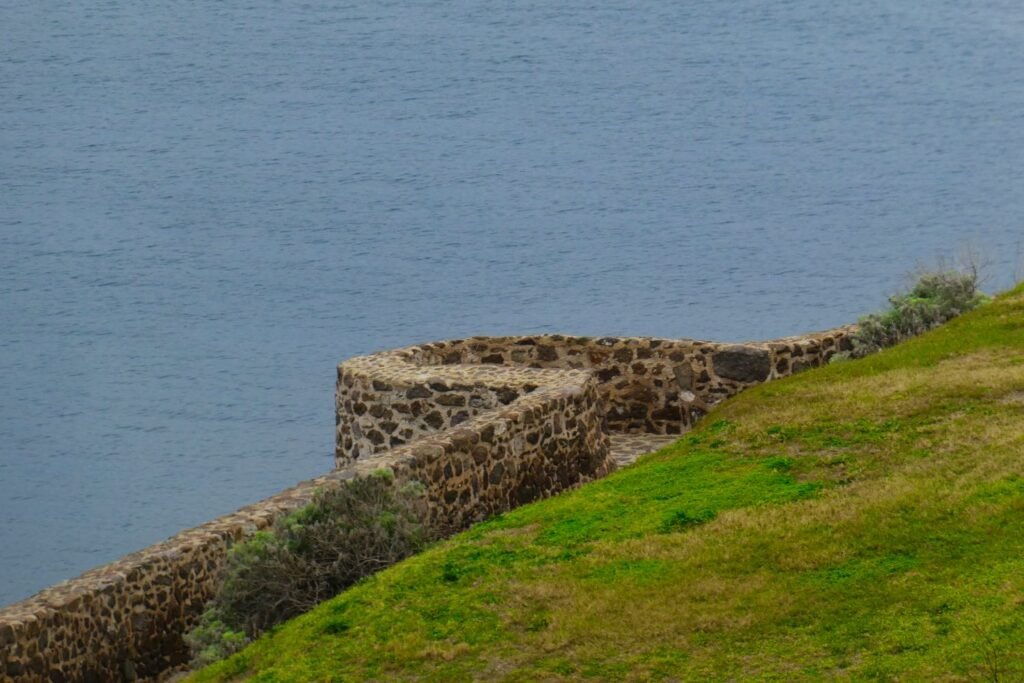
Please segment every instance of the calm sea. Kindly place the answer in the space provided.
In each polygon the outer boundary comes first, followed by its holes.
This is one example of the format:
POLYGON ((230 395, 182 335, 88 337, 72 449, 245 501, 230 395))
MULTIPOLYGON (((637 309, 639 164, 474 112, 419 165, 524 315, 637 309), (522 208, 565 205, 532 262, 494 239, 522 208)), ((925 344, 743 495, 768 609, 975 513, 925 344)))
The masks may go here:
POLYGON ((618 3, 467 0, 294 3, 270 1, 170 2, 4 0, 0 5, 0 605, 329 469, 332 449, 334 366, 348 356, 420 341, 473 334, 548 331, 737 339, 774 337, 845 323, 881 305, 914 266, 973 243, 993 258, 991 289, 1009 285, 1024 236, 1024 15, 1020 0, 785 0, 659 0, 618 3))

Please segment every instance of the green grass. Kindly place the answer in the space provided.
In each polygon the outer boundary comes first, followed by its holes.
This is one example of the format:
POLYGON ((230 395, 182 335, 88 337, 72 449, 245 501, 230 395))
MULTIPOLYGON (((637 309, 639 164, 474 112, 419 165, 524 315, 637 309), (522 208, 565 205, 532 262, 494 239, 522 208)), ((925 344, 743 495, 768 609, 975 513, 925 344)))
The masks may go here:
POLYGON ((194 681, 539 680, 777 680, 1024 681, 1024 286, 1011 293, 920 338, 863 360, 844 362, 750 390, 721 406, 681 441, 601 481, 486 522, 376 576, 264 637, 239 655, 197 674, 194 681))

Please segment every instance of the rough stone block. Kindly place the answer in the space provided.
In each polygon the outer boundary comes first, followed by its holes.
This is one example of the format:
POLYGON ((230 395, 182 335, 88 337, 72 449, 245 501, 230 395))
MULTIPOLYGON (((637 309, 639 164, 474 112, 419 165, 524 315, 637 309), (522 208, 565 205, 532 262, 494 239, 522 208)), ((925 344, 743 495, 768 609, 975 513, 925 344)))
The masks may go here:
POLYGON ((744 383, 754 383, 761 382, 767 379, 771 371, 771 364, 769 352, 765 349, 742 346, 732 346, 717 352, 713 357, 713 367, 716 374, 720 377, 744 383))

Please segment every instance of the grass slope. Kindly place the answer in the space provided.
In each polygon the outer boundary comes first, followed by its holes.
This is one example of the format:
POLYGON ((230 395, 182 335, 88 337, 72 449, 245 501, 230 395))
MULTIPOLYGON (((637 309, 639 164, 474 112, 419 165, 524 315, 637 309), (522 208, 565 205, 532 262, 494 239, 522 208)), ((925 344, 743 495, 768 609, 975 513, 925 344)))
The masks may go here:
POLYGON ((748 391, 723 405, 683 440, 599 482, 490 520, 382 573, 269 634, 239 655, 197 674, 194 681, 536 680, 1024 680, 1024 286, 918 339, 862 361, 840 363, 748 391))

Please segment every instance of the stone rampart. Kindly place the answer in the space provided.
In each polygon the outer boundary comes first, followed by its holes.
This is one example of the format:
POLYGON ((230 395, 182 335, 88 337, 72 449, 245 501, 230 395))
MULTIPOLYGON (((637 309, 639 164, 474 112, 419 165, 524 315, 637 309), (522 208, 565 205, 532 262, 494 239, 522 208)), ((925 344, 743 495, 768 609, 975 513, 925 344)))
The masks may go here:
POLYGON ((595 381, 584 372, 548 373, 548 381, 520 398, 372 458, 363 459, 226 516, 181 533, 171 539, 43 591, 29 599, 0 610, 0 681, 125 681, 152 678, 187 661, 187 649, 182 638, 217 589, 230 545, 310 501, 315 489, 333 486, 353 477, 366 476, 381 468, 391 468, 397 482, 418 481, 424 485, 432 522, 453 532, 494 514, 607 474, 613 468, 595 381))
POLYGON ((183 638, 217 588, 231 545, 308 502, 317 490, 388 467, 399 481, 423 482, 432 521, 455 531, 486 517, 608 474, 615 467, 609 453, 608 432, 680 433, 717 402, 746 387, 822 363, 848 342, 849 327, 809 336, 740 346, 681 340, 569 337, 557 335, 466 339, 433 343, 352 359, 338 366, 337 402, 337 470, 48 589, 0 611, 0 681, 127 681, 153 678, 187 661, 183 638))
POLYGON ((454 426, 474 415, 507 404, 539 387, 556 386, 575 371, 593 375, 606 413, 608 430, 616 432, 667 434, 681 434, 715 404, 745 388, 824 363, 837 351, 849 348, 849 326, 807 336, 741 344, 647 338, 601 338, 548 335, 509 337, 481 337, 432 343, 350 359, 338 367, 336 455, 338 465, 378 453, 439 429, 454 426))

